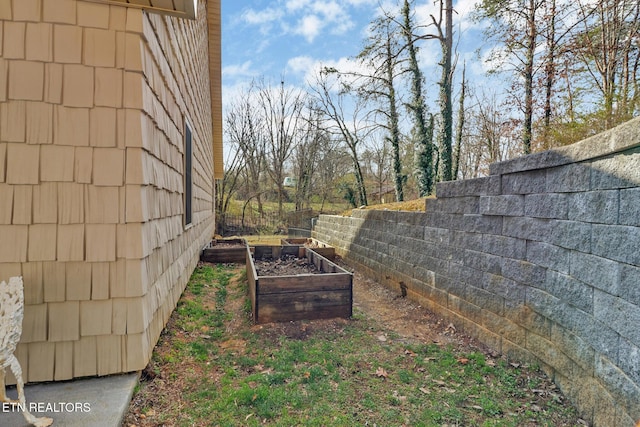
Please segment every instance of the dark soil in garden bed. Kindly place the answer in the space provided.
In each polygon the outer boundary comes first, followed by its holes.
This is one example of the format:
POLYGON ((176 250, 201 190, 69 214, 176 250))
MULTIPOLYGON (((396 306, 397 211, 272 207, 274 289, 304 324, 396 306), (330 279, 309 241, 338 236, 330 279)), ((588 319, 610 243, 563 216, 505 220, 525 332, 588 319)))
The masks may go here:
POLYGON ((300 258, 290 255, 284 255, 277 259, 264 259, 254 260, 254 263, 258 276, 285 276, 307 274, 322 274, 323 272, 317 269, 315 265, 311 263, 310 264, 306 258, 300 258))
POLYGON ((206 249, 225 248, 243 248, 247 246, 243 243, 239 242, 230 242, 220 241, 215 243, 206 249))

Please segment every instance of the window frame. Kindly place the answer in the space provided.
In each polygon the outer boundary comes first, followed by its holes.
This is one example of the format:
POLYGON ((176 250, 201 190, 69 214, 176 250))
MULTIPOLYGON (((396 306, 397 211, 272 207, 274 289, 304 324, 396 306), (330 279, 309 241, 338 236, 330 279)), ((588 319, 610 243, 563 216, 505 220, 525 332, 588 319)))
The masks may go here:
POLYGON ((192 127, 189 122, 185 118, 184 133, 184 154, 183 193, 183 222, 185 229, 193 225, 193 132, 192 127))

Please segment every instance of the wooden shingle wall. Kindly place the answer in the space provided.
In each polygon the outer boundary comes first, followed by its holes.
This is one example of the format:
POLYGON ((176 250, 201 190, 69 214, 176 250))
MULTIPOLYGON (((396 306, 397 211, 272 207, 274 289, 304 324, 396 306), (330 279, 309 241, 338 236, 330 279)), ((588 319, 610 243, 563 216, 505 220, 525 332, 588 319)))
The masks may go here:
POLYGON ((22 339, 16 352, 28 381, 49 381, 143 369, 161 332, 198 260, 199 250, 213 233, 212 132, 206 2, 200 1, 199 21, 150 14, 142 10, 78 0, 0 0, 0 242, 0 280, 22 274, 25 286, 25 314, 22 339), (183 226, 183 140, 185 119, 193 129, 193 224, 183 226))

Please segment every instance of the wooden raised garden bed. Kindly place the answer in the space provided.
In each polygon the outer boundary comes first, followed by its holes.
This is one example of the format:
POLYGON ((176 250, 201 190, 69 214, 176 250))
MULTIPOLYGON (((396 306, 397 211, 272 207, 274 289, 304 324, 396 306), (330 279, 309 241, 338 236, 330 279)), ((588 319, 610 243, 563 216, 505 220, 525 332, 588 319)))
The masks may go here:
POLYGON ((317 253, 331 260, 335 260, 335 248, 317 240, 313 238, 289 238, 285 239, 281 239, 281 244, 287 246, 300 246, 311 249, 317 253))
POLYGON ((300 257, 300 246, 255 246, 252 251, 246 248, 247 275, 254 322, 261 323, 343 317, 348 319, 352 314, 352 274, 346 271, 313 250, 309 249, 300 257), (298 273, 298 268, 308 272, 298 273), (278 273, 283 270, 285 274, 278 273))
POLYGON ((203 248, 200 259, 205 262, 218 263, 244 263, 246 259, 247 243, 244 239, 236 238, 234 239, 213 239, 208 245, 203 248))

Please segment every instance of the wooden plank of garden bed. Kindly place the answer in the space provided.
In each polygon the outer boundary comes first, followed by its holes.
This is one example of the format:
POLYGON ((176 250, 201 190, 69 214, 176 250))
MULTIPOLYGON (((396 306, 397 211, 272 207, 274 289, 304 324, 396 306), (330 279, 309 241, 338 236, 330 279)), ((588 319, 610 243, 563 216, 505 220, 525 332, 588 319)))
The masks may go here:
POLYGON ((202 261, 214 263, 240 263, 244 262, 244 256, 245 248, 227 248, 223 249, 214 250, 210 249, 203 251, 201 258, 202 261))
POLYGON ((246 241, 242 239, 221 239, 210 242, 202 251, 200 258, 202 261, 214 263, 241 263, 245 261, 246 241), (241 245, 243 246, 229 246, 229 244, 241 245))
POLYGON ((255 323, 284 322, 288 321, 322 319, 341 318, 349 318, 352 314, 352 307, 350 303, 345 305, 320 307, 316 307, 311 310, 299 310, 291 311, 286 308, 281 308, 269 307, 265 310, 262 306, 255 323))
POLYGON ((250 250, 246 247, 246 266, 249 294, 251 300, 252 306, 252 313, 256 313, 258 308, 257 298, 259 285, 257 273, 253 262, 252 261, 252 255, 250 250))
POLYGON ((303 245, 307 243, 308 243, 309 239, 305 238, 288 238, 286 239, 281 239, 281 243, 284 245, 303 245))
MULTIPOLYGON (((281 239, 282 246, 301 246, 304 250, 309 249, 331 260, 335 259, 335 248, 317 240, 312 238, 290 238, 286 239, 281 239)), ((304 256, 304 253, 302 253, 298 256, 304 256)))
POLYGON ((287 276, 260 276, 259 280, 260 286, 260 296, 271 293, 314 291, 330 291, 335 290, 350 289, 352 285, 352 278, 350 274, 346 273, 338 273, 334 274, 318 274, 287 276))
POLYGON ((291 255, 296 257, 300 257, 300 251, 298 246, 283 246, 261 245, 253 245, 255 259, 262 259, 267 258, 275 259, 279 258, 283 255, 291 255))
POLYGON ((337 266, 323 255, 318 252, 315 248, 308 250, 306 255, 308 260, 315 265, 318 270, 327 273, 336 273, 340 271, 344 271, 337 266))
POLYGON ((351 300, 351 292, 348 290, 339 290, 332 292, 315 291, 303 292, 291 292, 275 294, 261 294, 261 307, 264 311, 266 306, 280 307, 281 305, 286 312, 286 307, 304 306, 310 310, 314 310, 315 308, 333 305, 347 305, 351 300))

